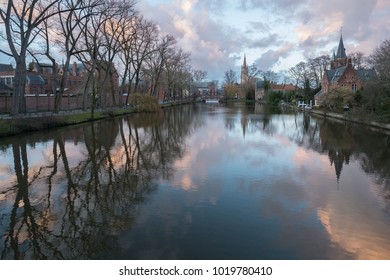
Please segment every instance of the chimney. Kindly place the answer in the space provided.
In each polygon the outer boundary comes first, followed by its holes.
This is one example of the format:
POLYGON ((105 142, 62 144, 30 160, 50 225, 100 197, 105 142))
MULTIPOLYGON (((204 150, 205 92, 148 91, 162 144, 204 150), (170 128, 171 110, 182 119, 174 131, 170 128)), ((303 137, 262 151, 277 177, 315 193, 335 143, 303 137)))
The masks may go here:
POLYGON ((73 64, 73 69, 72 67, 73 73, 72 71, 73 76, 77 76, 77 64, 75 61, 73 64))

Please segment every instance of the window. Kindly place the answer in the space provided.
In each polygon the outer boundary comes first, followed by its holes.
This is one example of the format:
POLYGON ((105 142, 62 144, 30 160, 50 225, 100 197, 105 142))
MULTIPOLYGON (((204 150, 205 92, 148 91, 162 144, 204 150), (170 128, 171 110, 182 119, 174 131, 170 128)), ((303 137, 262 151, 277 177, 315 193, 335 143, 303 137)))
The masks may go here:
POLYGON ((357 91, 357 85, 356 84, 352 84, 352 90, 355 94, 357 91))

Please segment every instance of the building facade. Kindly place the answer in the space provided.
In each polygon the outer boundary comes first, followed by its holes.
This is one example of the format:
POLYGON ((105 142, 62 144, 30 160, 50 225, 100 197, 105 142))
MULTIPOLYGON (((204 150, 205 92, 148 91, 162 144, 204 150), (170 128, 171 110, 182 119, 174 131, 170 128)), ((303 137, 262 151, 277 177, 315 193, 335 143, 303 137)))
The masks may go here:
POLYGON ((352 59, 347 56, 345 47, 344 46, 342 34, 341 33, 339 44, 337 49, 337 53, 333 52, 333 58, 330 64, 330 69, 324 71, 321 84, 322 86, 321 91, 315 95, 315 106, 321 106, 321 101, 325 94, 327 94, 333 90, 340 87, 348 90, 355 93, 363 88, 364 84, 368 81, 376 78, 376 73, 374 69, 355 69, 352 63, 352 59))

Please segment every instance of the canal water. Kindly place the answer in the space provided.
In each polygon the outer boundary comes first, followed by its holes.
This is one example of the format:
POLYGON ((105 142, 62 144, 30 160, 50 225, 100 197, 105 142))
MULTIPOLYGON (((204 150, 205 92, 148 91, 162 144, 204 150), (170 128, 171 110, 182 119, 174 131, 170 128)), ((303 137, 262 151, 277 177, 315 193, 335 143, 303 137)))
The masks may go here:
POLYGON ((272 259, 390 259, 390 135, 361 126, 318 118, 302 113, 283 111, 262 106, 200 104, 165 109, 158 113, 139 114, 0 140, 0 259, 272 259))

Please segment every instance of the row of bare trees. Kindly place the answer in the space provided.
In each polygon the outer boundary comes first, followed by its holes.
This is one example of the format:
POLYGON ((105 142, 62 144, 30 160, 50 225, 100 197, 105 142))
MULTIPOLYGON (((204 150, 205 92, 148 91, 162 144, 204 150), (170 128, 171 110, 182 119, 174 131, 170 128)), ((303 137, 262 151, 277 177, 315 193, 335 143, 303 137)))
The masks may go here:
POLYGON ((33 57, 36 62, 49 60, 53 71, 53 81, 52 92, 55 96, 54 112, 59 111, 61 99, 64 93, 68 70, 62 76, 58 76, 58 61, 60 54, 64 57, 63 62, 64 70, 68 69, 72 59, 83 63, 87 78, 85 85, 83 104, 85 109, 88 107, 94 109, 98 100, 104 95, 114 105, 121 105, 119 97, 125 92, 129 94, 137 92, 144 81, 148 81, 146 92, 151 95, 156 96, 159 90, 159 86, 164 83, 170 96, 174 96, 188 88, 194 72, 189 65, 190 54, 177 47, 175 38, 160 31, 157 25, 152 21, 145 18, 137 9, 135 0, 126 1, 116 0, 24 0, 14 1, 10 0, 0 5, 0 22, 4 27, 4 32, 0 36, 8 42, 8 49, 0 51, 5 54, 15 59, 15 70, 12 114, 17 115, 26 111, 25 97, 26 75, 26 62, 29 57, 33 57), (115 84, 120 81, 119 87, 115 84))

